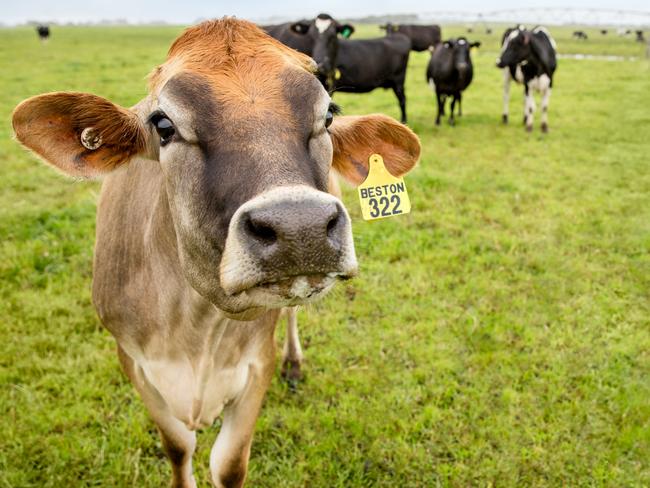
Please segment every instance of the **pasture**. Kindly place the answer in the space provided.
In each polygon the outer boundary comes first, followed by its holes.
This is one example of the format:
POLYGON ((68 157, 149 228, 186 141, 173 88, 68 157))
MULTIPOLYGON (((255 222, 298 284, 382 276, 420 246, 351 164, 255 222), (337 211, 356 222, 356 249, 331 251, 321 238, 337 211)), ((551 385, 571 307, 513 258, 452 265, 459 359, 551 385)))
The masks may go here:
MULTIPOLYGON (((344 201, 351 212, 361 276, 338 287, 325 301, 300 311, 299 319, 306 357, 306 380, 293 389, 276 375, 259 419, 251 456, 248 486, 288 487, 649 486, 650 478, 650 69, 642 44, 589 30, 589 42, 570 40, 571 29, 552 29, 560 52, 636 56, 636 61, 560 60, 550 107, 550 135, 541 135, 537 113, 534 133, 526 134, 521 124, 522 87, 512 85, 511 125, 501 126, 501 72, 494 67, 502 30, 466 36, 484 43, 473 55, 475 79, 464 96, 463 115, 454 127, 434 127, 434 98, 424 79, 429 53, 412 53, 407 80, 408 124, 420 135, 424 147, 420 164, 406 179, 413 207, 411 215, 373 223, 363 222, 354 188, 345 188, 344 201)), ((51 42, 42 46, 31 28, 0 29, 0 440, 0 487, 121 486, 166 487, 170 470, 154 427, 136 393, 119 369, 113 337, 99 325, 90 298, 95 206, 99 183, 66 180, 28 154, 13 141, 9 117, 14 106, 28 96, 55 90, 90 91, 128 107, 145 95, 145 75, 162 60, 181 27, 53 28, 51 42)), ((334 98, 347 114, 379 112, 400 116, 393 92, 376 91, 366 95, 337 94, 334 98)), ((198 486, 208 486, 208 454, 217 426, 201 433, 194 463, 198 486)), ((355 37, 380 35, 374 26, 360 26, 355 37)), ((443 27, 443 39, 465 29, 443 27)))

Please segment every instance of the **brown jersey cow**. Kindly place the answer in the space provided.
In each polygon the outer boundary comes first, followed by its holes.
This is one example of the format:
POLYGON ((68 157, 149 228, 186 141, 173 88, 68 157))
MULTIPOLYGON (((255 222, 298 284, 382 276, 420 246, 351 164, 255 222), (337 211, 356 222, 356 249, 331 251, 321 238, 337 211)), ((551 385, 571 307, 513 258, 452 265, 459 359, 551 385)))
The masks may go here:
POLYGON ((349 217, 341 201, 326 191, 331 170, 358 184, 367 174, 368 156, 381 152, 391 173, 400 175, 411 169, 420 155, 419 139, 407 128, 384 115, 332 118, 335 111, 329 96, 315 77, 312 60, 277 42, 249 22, 226 18, 189 27, 171 46, 166 61, 151 73, 149 95, 129 110, 95 95, 70 92, 49 93, 23 101, 13 112, 13 127, 19 141, 57 169, 76 177, 104 177, 98 209, 94 270, 93 299, 101 321, 117 340, 120 361, 161 432, 163 444, 172 464, 174 486, 195 487, 191 460, 196 445, 195 430, 212 424, 217 416, 223 413, 223 424, 210 456, 211 479, 216 486, 237 487, 244 483, 255 422, 274 371, 274 331, 280 309, 322 298, 338 280, 354 277, 357 267, 349 217))

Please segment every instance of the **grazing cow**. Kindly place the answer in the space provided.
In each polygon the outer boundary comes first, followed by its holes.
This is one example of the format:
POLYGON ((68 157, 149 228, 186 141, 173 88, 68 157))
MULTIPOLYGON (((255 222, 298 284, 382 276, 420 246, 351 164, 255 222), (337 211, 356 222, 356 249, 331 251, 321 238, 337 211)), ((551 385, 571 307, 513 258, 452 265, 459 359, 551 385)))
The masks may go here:
POLYGON ((497 67, 504 70, 504 101, 503 122, 508 123, 510 83, 512 79, 524 85, 525 98, 524 121, 527 131, 532 131, 535 104, 532 93, 534 89, 540 91, 542 95, 542 118, 541 128, 543 132, 548 132, 548 110, 553 82, 553 76, 557 66, 556 59, 556 43, 546 29, 540 26, 536 27, 532 30, 527 30, 523 25, 515 28, 507 29, 503 37, 501 54, 496 63, 497 67))
POLYGON ((336 111, 328 94, 314 76, 312 60, 274 40, 250 22, 227 18, 203 23, 185 30, 170 48, 166 61, 150 74, 149 94, 130 110, 94 95, 74 92, 56 92, 30 98, 14 109, 13 126, 18 140, 57 169, 79 178, 104 176, 98 209, 94 264, 93 301, 102 322, 116 338, 121 366, 133 383, 161 433, 163 445, 171 461, 174 487, 195 487, 191 459, 196 445, 195 430, 210 425, 223 412, 222 428, 209 456, 212 482, 219 487, 241 487, 245 479, 254 426, 274 370, 274 331, 280 308, 302 304, 323 297, 337 280, 352 277, 357 271, 350 220, 340 200, 327 193, 328 176, 332 168, 358 185, 368 173, 368 156, 377 151, 383 155, 390 172, 399 176, 412 168, 420 154, 419 140, 408 128, 383 115, 332 118, 336 111))
POLYGON ((340 74, 334 85, 334 91, 356 93, 366 93, 378 88, 393 89, 400 106, 402 123, 406 123, 407 119, 406 108, 406 99, 404 86, 411 43, 408 37, 399 32, 383 38, 358 40, 340 40, 337 62, 337 70, 340 74))
POLYGON ((41 42, 44 43, 49 39, 50 35, 50 30, 49 26, 45 25, 38 25, 36 28, 37 33, 41 42))
POLYGON ((312 57, 317 65, 317 76, 328 91, 332 88, 336 74, 336 61, 339 43, 338 36, 349 38, 354 32, 354 27, 349 24, 341 24, 327 14, 321 13, 314 19, 276 25, 260 26, 271 36, 288 46, 312 57))
POLYGON ((601 29, 600 31, 601 35, 607 35, 608 33, 608 29, 601 29))
POLYGON ((462 93, 471 83, 473 76, 473 67, 470 54, 471 48, 480 46, 480 42, 469 42, 465 37, 447 40, 433 51, 427 69, 427 80, 435 91, 438 109, 436 120, 436 125, 440 125, 440 120, 445 111, 446 96, 452 97, 449 122, 452 126, 455 122, 454 111, 456 102, 458 102, 458 116, 462 115, 461 103, 462 93))
POLYGON ((427 50, 431 47, 434 47, 441 42, 441 28, 437 25, 408 25, 388 23, 380 26, 380 29, 385 30, 387 35, 391 35, 395 33, 400 33, 407 36, 411 41, 411 50, 420 52, 427 50))
POLYGON ((579 40, 586 40, 588 39, 588 35, 583 31, 574 31, 572 35, 575 38, 579 40))
POLYGON ((631 29, 623 28, 618 28, 617 31, 617 35, 620 37, 624 37, 629 35, 632 33, 631 29))
POLYGON ((636 37, 636 41, 639 42, 645 42, 645 39, 643 30, 637 30, 635 31, 636 37))

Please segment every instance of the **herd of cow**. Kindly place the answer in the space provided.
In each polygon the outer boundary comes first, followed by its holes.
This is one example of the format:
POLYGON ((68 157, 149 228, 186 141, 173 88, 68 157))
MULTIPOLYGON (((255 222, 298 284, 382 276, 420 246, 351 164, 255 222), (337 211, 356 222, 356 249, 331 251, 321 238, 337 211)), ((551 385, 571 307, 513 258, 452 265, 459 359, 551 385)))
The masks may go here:
MULTIPOLYGON (((586 32, 581 30, 577 30, 572 33, 572 37, 573 37, 579 40, 588 40, 588 36, 586 32)), ((635 38, 636 42, 644 42, 646 41, 643 30, 637 30, 634 30, 635 38)), ((617 30, 617 35, 620 37, 624 37, 632 34, 632 30, 630 29, 621 28, 617 30)), ((600 34, 604 36, 608 35, 609 31, 608 29, 601 29, 600 34)))
MULTIPOLYGON (((270 35, 284 44, 311 57, 316 62, 316 75, 331 95, 337 92, 366 93, 379 88, 392 89, 399 103, 402 124, 407 122, 405 82, 410 51, 431 51, 431 57, 426 70, 426 79, 436 96, 437 112, 435 123, 439 125, 445 109, 447 99, 451 100, 449 123, 455 124, 455 108, 458 103, 458 115, 462 115, 462 94, 472 81, 473 71, 470 49, 480 46, 480 42, 471 42, 462 36, 442 42, 441 29, 439 25, 399 25, 388 23, 379 27, 387 33, 381 38, 353 40, 349 39, 355 30, 353 25, 340 23, 328 14, 319 14, 315 19, 260 26, 270 35)), ((523 84, 525 96, 524 123, 528 131, 532 130, 535 105, 532 93, 536 90, 542 93, 542 131, 548 131, 548 109, 556 60, 555 43, 546 29, 540 27, 530 30, 519 26, 505 32, 502 39, 502 53, 497 62, 498 67, 504 69, 504 106, 502 120, 507 124, 509 111, 509 90, 511 79, 523 84)), ((49 39, 50 31, 46 25, 38 25, 37 31, 41 40, 49 39)))
MULTIPOLYGON (((470 52, 471 48, 480 46, 480 42, 471 42, 463 36, 442 42, 441 29, 438 25, 397 25, 389 23, 380 27, 387 36, 373 39, 349 40, 355 28, 348 24, 342 24, 327 14, 319 14, 315 19, 262 26, 272 37, 313 58, 317 67, 317 75, 329 93, 342 92, 364 93, 379 88, 391 88, 399 101, 402 123, 407 122, 406 99, 404 86, 410 50, 432 52, 425 76, 436 95, 437 107, 436 125, 440 124, 447 98, 451 99, 449 122, 454 125, 455 104, 458 104, 458 114, 462 115, 462 93, 472 81, 473 69, 470 52)), ((556 68, 556 44, 546 29, 539 27, 529 30, 522 26, 506 29, 502 41, 502 51, 496 66, 505 70, 503 122, 508 123, 510 81, 514 80, 524 85, 525 98, 524 123, 528 131, 532 130, 535 105, 532 93, 536 89, 542 93, 542 131, 548 131, 548 108, 554 72, 556 68)))

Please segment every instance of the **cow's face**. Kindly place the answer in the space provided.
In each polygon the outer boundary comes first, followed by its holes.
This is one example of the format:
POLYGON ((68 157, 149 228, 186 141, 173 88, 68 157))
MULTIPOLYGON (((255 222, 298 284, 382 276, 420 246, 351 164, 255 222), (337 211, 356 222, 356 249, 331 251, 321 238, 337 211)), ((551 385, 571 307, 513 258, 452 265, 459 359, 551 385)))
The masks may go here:
POLYGON ((528 57, 530 53, 530 32, 521 28, 511 29, 504 38, 501 54, 499 58, 497 58, 496 63, 497 67, 502 68, 520 63, 528 57))
POLYGON ((293 24, 291 28, 295 33, 309 36, 313 44, 311 56, 316 63, 317 67, 316 75, 327 90, 331 89, 335 80, 338 49, 339 42, 338 38, 339 34, 346 39, 354 32, 354 28, 348 24, 340 24, 328 14, 319 14, 314 20, 308 23, 300 22, 293 24))
POLYGON ((470 42, 464 37, 459 37, 458 39, 445 42, 444 45, 446 48, 453 49, 453 62, 455 69, 461 72, 465 71, 471 64, 471 59, 470 52, 471 48, 479 47, 481 43, 479 42, 470 42))
POLYGON ((130 111, 90 94, 56 93, 28 99, 16 109, 13 121, 18 140, 70 175, 87 177, 111 171, 137 155, 158 160, 166 192, 183 273, 191 286, 221 309, 231 314, 300 304, 324 295, 338 279, 353 277, 357 268, 349 217, 341 201, 327 193, 331 166, 357 184, 367 175, 367 159, 374 151, 382 154, 393 174, 408 172, 419 156, 419 143, 412 131, 385 116, 345 117, 334 118, 336 111, 327 93, 310 71, 312 61, 278 43, 247 22, 226 19, 189 28, 172 46, 167 62, 152 73, 150 95, 130 111))

